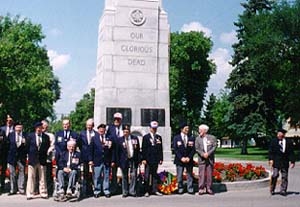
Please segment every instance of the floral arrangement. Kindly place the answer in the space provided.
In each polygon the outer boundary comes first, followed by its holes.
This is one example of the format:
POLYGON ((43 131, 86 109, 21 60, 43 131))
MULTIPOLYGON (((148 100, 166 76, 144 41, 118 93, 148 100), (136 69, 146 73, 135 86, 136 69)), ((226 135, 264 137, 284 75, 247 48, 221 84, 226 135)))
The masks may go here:
POLYGON ((160 183, 158 185, 158 189, 161 193, 166 194, 170 194, 177 190, 177 180, 176 176, 171 173, 167 171, 163 171, 158 174, 158 175, 160 178, 160 183))
POLYGON ((245 167, 240 163, 232 163, 225 165, 226 164, 220 162, 216 162, 214 166, 213 177, 213 181, 215 182, 230 181, 230 182, 244 180, 253 180, 263 178, 265 178, 267 175, 266 169, 262 166, 255 166, 251 163, 247 163, 245 167))

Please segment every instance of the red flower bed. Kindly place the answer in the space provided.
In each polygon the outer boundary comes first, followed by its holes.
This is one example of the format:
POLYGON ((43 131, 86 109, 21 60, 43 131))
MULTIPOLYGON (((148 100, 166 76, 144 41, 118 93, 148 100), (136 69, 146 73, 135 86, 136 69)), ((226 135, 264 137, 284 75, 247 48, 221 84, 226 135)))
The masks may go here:
POLYGON ((214 166, 213 179, 214 182, 231 181, 229 182, 244 180, 253 180, 267 177, 267 173, 265 168, 261 166, 255 166, 249 163, 244 166, 240 163, 232 163, 225 165, 226 164, 220 162, 216 162, 214 166))

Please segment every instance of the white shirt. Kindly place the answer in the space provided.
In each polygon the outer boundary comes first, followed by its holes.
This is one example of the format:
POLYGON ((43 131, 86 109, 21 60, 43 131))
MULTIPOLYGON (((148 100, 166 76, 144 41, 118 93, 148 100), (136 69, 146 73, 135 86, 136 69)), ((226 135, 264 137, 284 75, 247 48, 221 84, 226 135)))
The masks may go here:
POLYGON ((286 149, 286 139, 284 138, 281 140, 279 140, 279 144, 282 143, 282 152, 284 153, 286 149))
POLYGON ((203 137, 203 144, 205 153, 207 153, 207 137, 205 137, 207 136, 203 137))
POLYGON ((127 140, 125 137, 125 140, 127 148, 128 158, 132 158, 133 156, 133 146, 131 138, 131 136, 129 136, 127 140))
POLYGON ((15 135, 16 139, 16 144, 18 148, 21 144, 22 142, 22 133, 17 133, 16 131, 15 135))

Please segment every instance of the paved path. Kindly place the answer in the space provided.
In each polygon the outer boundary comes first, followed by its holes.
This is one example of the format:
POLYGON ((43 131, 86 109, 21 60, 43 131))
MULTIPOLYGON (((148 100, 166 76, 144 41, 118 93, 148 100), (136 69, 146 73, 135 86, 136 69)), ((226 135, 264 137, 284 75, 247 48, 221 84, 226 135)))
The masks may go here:
MULTIPOLYGON (((268 188, 262 188, 253 190, 218 193, 213 196, 205 195, 201 196, 197 195, 188 195, 190 194, 163 196, 159 197, 155 196, 138 198, 122 198, 120 195, 112 197, 108 199, 103 197, 97 199, 93 198, 89 198, 75 203, 65 202, 67 203, 57 203, 51 198, 47 200, 37 199, 27 201, 25 196, 15 195, 17 196, 8 196, 4 194, 0 196, 0 207, 44 207, 48 206, 79 207, 91 207, 95 206, 108 207, 112 206, 115 207, 186 207, 252 207, 300 207, 300 163, 296 163, 296 167, 290 171, 289 177, 290 179, 287 197, 283 197, 278 194, 271 197, 268 188)), ((260 164, 259 162, 254 164, 260 164)))

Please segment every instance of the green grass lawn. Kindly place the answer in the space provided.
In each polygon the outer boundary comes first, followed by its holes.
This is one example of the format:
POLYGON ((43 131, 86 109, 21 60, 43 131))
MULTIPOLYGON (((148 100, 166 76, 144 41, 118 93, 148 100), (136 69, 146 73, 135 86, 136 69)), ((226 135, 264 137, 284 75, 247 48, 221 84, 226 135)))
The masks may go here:
POLYGON ((241 155, 241 148, 217 148, 216 153, 216 158, 223 158, 236 160, 263 161, 267 161, 268 159, 268 150, 263 149, 256 147, 248 147, 248 154, 246 155, 241 155))
MULTIPOLYGON (((248 147, 248 155, 241 155, 241 148, 217 148, 216 153, 216 158, 223 158, 236 160, 240 160, 259 161, 267 161, 268 159, 268 150, 259 148, 257 147, 248 147)), ((300 153, 298 149, 295 149, 295 153, 296 161, 299 161, 300 155, 300 153)))

